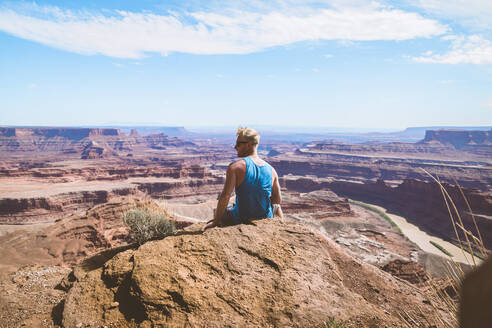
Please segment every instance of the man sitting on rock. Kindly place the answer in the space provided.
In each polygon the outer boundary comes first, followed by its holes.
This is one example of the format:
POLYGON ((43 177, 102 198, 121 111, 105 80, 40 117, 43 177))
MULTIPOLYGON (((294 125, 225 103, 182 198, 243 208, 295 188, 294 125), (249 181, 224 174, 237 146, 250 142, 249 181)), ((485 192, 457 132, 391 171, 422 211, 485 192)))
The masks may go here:
POLYGON ((208 222, 204 229, 211 228, 217 226, 223 226, 244 223, 252 219, 256 219, 273 218, 275 214, 282 218, 283 214, 280 207, 281 199, 281 192, 277 174, 274 168, 258 156, 257 149, 260 138, 259 133, 255 130, 248 127, 237 129, 237 140, 235 146, 238 155, 241 159, 230 164, 226 173, 226 179, 222 193, 219 197, 217 207, 214 214, 214 219, 208 222), (236 193, 236 204, 232 207, 227 206, 234 189, 236 193))

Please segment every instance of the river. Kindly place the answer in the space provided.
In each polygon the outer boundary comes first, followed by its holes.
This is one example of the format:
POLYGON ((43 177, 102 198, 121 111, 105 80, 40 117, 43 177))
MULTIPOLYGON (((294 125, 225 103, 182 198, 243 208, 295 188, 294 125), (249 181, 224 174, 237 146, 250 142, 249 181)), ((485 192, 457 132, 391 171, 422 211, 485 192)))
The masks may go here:
MULTIPOLYGON (((443 252, 430 243, 431 240, 441 246, 453 255, 452 261, 473 265, 474 263, 471 255, 455 245, 437 237, 430 235, 419 229, 419 227, 410 223, 403 217, 394 214, 388 213, 386 209, 377 205, 368 204, 384 212, 398 225, 405 236, 420 247, 423 251, 447 257, 443 252)), ((477 265, 483 262, 478 258, 474 256, 475 262, 477 265)))

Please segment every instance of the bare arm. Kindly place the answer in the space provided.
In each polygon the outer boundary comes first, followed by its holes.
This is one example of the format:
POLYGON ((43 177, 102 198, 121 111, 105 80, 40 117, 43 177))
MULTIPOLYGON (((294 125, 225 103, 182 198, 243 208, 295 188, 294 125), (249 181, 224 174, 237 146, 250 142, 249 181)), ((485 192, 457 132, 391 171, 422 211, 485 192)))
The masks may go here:
POLYGON ((273 204, 277 204, 279 205, 277 214, 282 218, 283 218, 283 213, 281 209, 280 204, 282 200, 281 194, 281 190, 280 186, 277 172, 272 167, 272 173, 273 179, 272 188, 271 203, 273 204))
POLYGON ((205 227, 205 229, 211 228, 219 225, 221 217, 223 216, 235 187, 236 183, 236 174, 233 166, 234 163, 228 166, 226 174, 226 180, 224 184, 223 191, 219 197, 213 221, 208 223, 205 227))

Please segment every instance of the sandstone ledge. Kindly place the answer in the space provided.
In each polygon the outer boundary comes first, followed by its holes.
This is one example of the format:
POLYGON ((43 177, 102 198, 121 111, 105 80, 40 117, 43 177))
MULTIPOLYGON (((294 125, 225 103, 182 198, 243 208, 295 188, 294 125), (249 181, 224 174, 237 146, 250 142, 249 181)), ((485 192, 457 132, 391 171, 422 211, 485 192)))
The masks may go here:
POLYGON ((252 224, 213 229, 201 233, 202 224, 190 226, 180 233, 162 240, 149 242, 136 249, 105 251, 104 255, 87 259, 73 270, 75 280, 65 299, 63 326, 74 327, 80 323, 93 327, 104 325, 123 327, 253 327, 321 327, 333 317, 344 322, 346 327, 404 327, 401 317, 409 315, 424 328, 433 322, 430 306, 425 304, 423 295, 414 287, 385 273, 374 267, 358 261, 346 254, 333 242, 301 225, 271 220, 260 220, 252 224))

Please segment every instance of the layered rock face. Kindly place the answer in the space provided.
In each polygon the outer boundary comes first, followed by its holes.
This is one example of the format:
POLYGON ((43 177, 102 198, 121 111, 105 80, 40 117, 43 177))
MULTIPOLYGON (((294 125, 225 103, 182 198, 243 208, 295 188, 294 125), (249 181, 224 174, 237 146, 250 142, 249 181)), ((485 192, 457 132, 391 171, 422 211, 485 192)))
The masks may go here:
POLYGON ((446 144, 454 146, 456 148, 462 148, 466 146, 482 145, 487 146, 492 146, 492 130, 486 131, 482 131, 474 130, 476 131, 456 130, 428 130, 422 143, 427 143, 438 142, 442 144, 447 145, 446 144))
POLYGON ((298 327, 316 327, 328 325, 334 318, 345 327, 368 327, 405 326, 402 317, 424 327, 434 323, 431 306, 423 303, 424 297, 418 290, 369 265, 359 262, 342 251, 336 244, 300 225, 283 223, 275 220, 259 220, 251 224, 201 231, 202 225, 195 225, 178 234, 159 241, 149 242, 137 249, 107 251, 86 260, 73 270, 72 285, 65 299, 62 322, 65 327, 86 326, 150 327, 154 326, 177 327, 253 327, 281 326, 298 327))
POLYGON ((60 152, 69 154, 74 153, 87 152, 87 148, 90 148, 90 155, 85 154, 81 155, 83 159, 91 159, 100 157, 101 149, 108 149, 107 153, 113 155, 117 155, 109 151, 114 151, 129 152, 135 149, 139 150, 146 149, 166 149, 166 147, 180 147, 194 144, 190 142, 185 142, 177 138, 170 138, 164 134, 160 134, 145 136, 140 136, 135 133, 128 136, 123 133, 118 129, 103 128, 0 128, 0 150, 11 152, 60 152))
POLYGON ((0 128, 0 136, 25 138, 26 137, 44 137, 46 138, 61 137, 69 139, 81 139, 86 138, 92 136, 118 136, 122 133, 117 129, 105 128, 107 129, 95 128, 69 128, 71 127, 63 128, 0 128))
POLYGON ((84 148, 82 152, 81 159, 95 159, 107 157, 111 155, 115 155, 114 153, 96 143, 96 142, 91 141, 91 142, 87 144, 84 148))
POLYGON ((482 156, 486 156, 490 158, 492 155, 492 130, 484 131, 474 130, 476 131, 456 130, 427 130, 424 140, 419 143, 429 145, 439 145, 450 146, 463 151, 482 156))
MULTIPOLYGON (((450 220, 448 210, 439 185, 433 182, 428 182, 412 179, 405 179, 404 182, 395 187, 388 186, 382 179, 374 183, 359 183, 318 179, 310 177, 291 177, 287 176, 280 179, 282 185, 288 189, 303 192, 326 189, 332 190, 338 195, 364 201, 369 203, 378 204, 405 217, 410 222, 429 232, 446 240, 457 242, 453 226, 450 220)), ((473 189, 461 188, 473 212, 486 248, 490 249, 492 245, 492 221, 490 217, 492 213, 492 195, 473 189)), ((443 185, 453 200, 460 214, 466 229, 478 235, 471 215, 459 187, 444 183, 443 185)), ((460 232, 460 237, 463 242, 466 238, 460 232)))
POLYGON ((60 218, 69 216, 76 212, 83 211, 95 205, 105 203, 113 198, 126 195, 137 195, 139 191, 136 185, 132 187, 120 188, 112 190, 106 190, 84 191, 67 193, 63 193, 48 197, 26 198, 17 199, 13 198, 4 198, 0 199, 0 224, 29 224, 47 222, 52 222, 60 218))
POLYGON ((282 208, 284 212, 293 215, 300 213, 308 213, 315 218, 323 218, 345 216, 350 216, 354 214, 351 209, 347 199, 341 198, 331 191, 329 190, 317 190, 306 193, 296 193, 291 191, 283 194, 282 208))
MULTIPOLYGON (((0 235, 0 257, 4 260, 0 265, 0 269, 9 266, 15 267, 34 264, 45 265, 74 265, 86 256, 107 248, 125 245, 129 242, 128 232, 122 220, 123 214, 130 209, 141 208, 158 208, 155 203, 145 198, 143 194, 126 197, 116 197, 93 207, 79 215, 67 216, 43 228, 33 232, 18 230, 14 232, 0 235)), ((187 226, 189 222, 182 220, 176 220, 172 214, 167 213, 167 217, 175 222, 176 227, 181 228, 187 226)))
POLYGON ((223 174, 213 174, 208 169, 196 165, 171 167, 153 166, 99 167, 72 168, 62 169, 43 168, 23 171, 8 169, 0 171, 0 177, 11 178, 29 186, 29 191, 24 194, 31 194, 31 197, 16 197, 16 192, 6 193, 0 196, 0 224, 28 224, 53 221, 87 209, 95 205, 107 202, 113 198, 121 196, 145 194, 153 198, 169 199, 186 197, 192 195, 215 195, 220 192, 224 181, 223 174))
POLYGON ((442 163, 433 163, 429 160, 420 160, 406 161, 402 159, 383 159, 363 156, 323 154, 303 153, 302 157, 293 157, 289 159, 278 157, 271 158, 270 162, 281 176, 292 174, 298 176, 315 176, 319 178, 329 178, 366 183, 370 183, 380 179, 391 181, 400 182, 408 178, 424 180, 428 179, 427 174, 421 168, 438 175, 441 179, 448 182, 458 181, 462 186, 489 190, 492 185, 492 170, 488 167, 481 167, 474 165, 461 165, 442 163))

